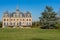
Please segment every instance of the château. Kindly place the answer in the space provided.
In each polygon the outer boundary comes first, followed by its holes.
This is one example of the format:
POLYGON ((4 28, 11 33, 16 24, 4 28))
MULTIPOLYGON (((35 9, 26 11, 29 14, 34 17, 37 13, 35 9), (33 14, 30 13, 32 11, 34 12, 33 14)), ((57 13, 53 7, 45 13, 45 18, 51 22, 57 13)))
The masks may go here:
POLYGON ((2 19, 4 20, 2 20, 3 22, 2 26, 3 28, 11 26, 12 27, 28 27, 32 26, 32 17, 30 12, 28 11, 24 13, 19 10, 19 8, 16 8, 16 11, 11 13, 10 13, 7 11, 4 12, 3 17, 2 19))

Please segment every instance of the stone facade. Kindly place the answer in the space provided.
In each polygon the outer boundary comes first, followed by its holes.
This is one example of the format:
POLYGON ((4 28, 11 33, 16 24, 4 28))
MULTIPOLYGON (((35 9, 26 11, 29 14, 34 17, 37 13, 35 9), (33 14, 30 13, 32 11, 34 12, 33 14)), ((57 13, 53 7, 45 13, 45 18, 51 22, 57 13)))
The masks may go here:
POLYGON ((19 9, 16 9, 16 12, 9 13, 8 11, 4 12, 3 18, 2 19, 3 23, 2 27, 4 28, 5 27, 11 26, 16 27, 27 26, 27 27, 32 26, 32 20, 31 13, 27 11, 27 12, 24 13, 19 11, 19 9))

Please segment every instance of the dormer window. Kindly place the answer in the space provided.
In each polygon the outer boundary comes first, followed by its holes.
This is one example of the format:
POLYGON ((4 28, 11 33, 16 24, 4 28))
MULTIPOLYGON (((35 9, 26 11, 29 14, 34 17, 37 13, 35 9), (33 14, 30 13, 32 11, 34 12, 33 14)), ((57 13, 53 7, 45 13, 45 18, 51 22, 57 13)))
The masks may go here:
POLYGON ((13 17, 16 17, 16 14, 13 14, 13 17))
POLYGON ((28 10, 26 13, 26 17, 31 17, 31 14, 28 10))
POLYGON ((4 17, 9 17, 10 16, 8 11, 7 10, 4 14, 4 17))
POLYGON ((13 12, 11 16, 14 17, 16 17, 16 12, 13 12))
POLYGON ((19 13, 16 13, 16 17, 19 17, 19 13))
POLYGON ((31 17, 31 15, 29 14, 26 15, 29 17, 31 17))
POLYGON ((19 15, 21 17, 23 17, 23 13, 21 11, 19 15))
POLYGON ((20 14, 20 17, 22 17, 22 14, 20 14))

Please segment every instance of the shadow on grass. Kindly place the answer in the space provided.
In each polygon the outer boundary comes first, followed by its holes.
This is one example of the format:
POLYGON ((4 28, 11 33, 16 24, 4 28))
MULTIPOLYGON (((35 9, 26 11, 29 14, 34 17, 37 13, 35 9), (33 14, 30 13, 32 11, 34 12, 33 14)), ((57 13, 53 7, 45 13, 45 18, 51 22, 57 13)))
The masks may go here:
POLYGON ((29 40, 51 40, 49 39, 45 39, 37 38, 33 38, 29 40))

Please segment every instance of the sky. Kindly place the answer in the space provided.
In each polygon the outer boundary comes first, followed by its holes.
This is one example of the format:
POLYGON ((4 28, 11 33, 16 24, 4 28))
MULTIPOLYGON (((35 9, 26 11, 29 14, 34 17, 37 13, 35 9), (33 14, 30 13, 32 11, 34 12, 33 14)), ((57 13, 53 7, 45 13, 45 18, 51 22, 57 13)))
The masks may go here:
MULTIPOLYGON (((31 13, 33 21, 38 21, 40 16, 41 16, 41 14, 45 9, 46 6, 50 6, 55 10, 53 11, 59 12, 60 8, 60 0, 0 0, 0 20, 2 20, 3 13, 8 10, 10 13, 17 11, 16 10, 17 4, 18 6, 20 11, 23 12, 29 11, 31 13)), ((59 13, 59 15, 60 15, 60 14, 59 13)))

